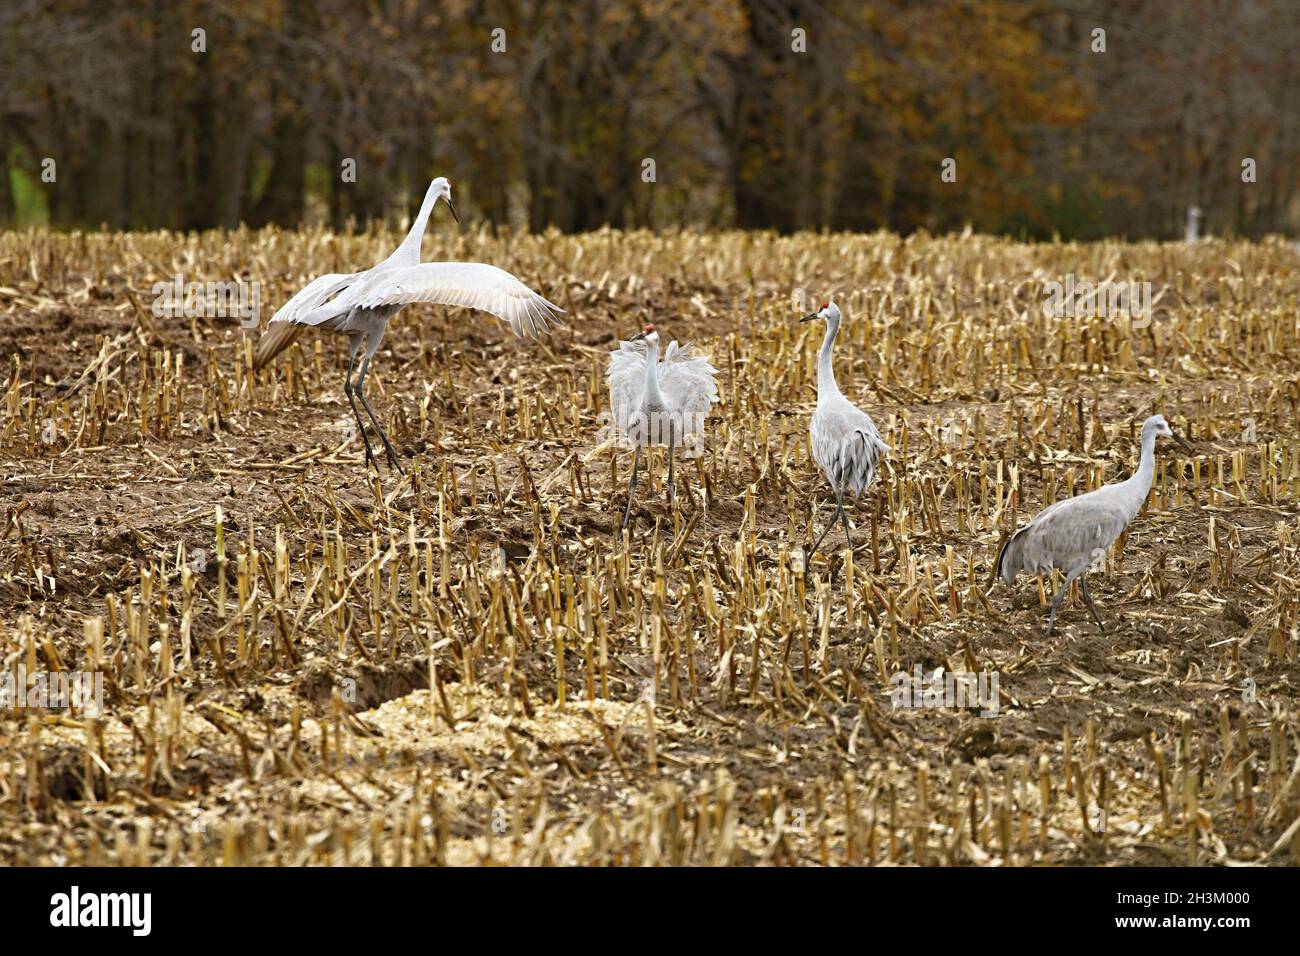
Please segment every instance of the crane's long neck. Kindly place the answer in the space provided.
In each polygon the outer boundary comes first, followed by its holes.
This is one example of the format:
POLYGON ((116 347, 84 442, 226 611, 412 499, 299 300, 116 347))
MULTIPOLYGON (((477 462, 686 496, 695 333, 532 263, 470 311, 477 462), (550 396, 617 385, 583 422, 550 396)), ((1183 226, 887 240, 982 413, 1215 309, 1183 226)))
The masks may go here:
POLYGON ((1140 463, 1137 471, 1123 483, 1129 492, 1132 513, 1135 515, 1145 501, 1153 483, 1155 463, 1155 448, 1157 436, 1153 429, 1144 429, 1141 439, 1140 463))
POLYGON ((424 200, 416 217, 403 241, 387 259, 390 263, 414 265, 420 263, 422 238, 436 201, 437 195, 431 187, 426 193, 424 200))
POLYGON ((657 342, 646 341, 645 346, 645 373, 643 399, 645 404, 663 404, 663 397, 659 387, 658 374, 658 368, 659 346, 657 342))
POLYGON ((840 394, 834 375, 832 354, 834 342, 836 338, 840 324, 838 319, 827 320, 827 327, 823 343, 819 352, 817 373, 818 377, 818 390, 819 396, 826 394, 840 394))

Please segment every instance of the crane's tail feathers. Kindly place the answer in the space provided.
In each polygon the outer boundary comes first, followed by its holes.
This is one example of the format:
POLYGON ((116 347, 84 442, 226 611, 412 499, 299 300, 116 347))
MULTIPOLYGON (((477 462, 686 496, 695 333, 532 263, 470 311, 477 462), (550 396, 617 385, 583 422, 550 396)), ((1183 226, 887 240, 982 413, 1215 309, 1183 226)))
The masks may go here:
POLYGON ((253 360, 253 371, 259 371, 296 340, 306 327, 300 324, 285 322, 275 322, 269 324, 258 341, 253 360))
POLYGON ((862 440, 865 447, 870 448, 874 448, 877 453, 887 452, 891 450, 891 446, 887 444, 877 435, 870 435, 862 429, 855 430, 854 435, 862 440))

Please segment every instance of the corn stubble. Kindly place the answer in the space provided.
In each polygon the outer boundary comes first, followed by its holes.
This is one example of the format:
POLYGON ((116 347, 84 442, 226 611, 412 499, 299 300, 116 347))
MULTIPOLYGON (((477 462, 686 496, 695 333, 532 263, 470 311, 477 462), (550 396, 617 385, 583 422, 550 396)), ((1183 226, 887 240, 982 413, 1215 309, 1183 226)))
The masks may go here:
POLYGON ((391 235, 269 231, 195 235, 0 233, 6 376, 0 396, 0 600, 6 670, 103 672, 105 713, 15 707, 0 715, 0 860, 7 864, 240 865, 1286 863, 1300 854, 1300 762, 1295 711, 1300 445, 1297 435, 1298 257, 1283 243, 1028 245, 987 238, 633 234, 438 237, 439 256, 500 262, 554 290, 570 326, 532 349, 475 315, 408 308, 384 343, 395 355, 373 379, 376 410, 410 464, 408 476, 366 471, 341 392, 342 344, 304 335, 272 369, 251 373, 252 336, 232 318, 153 315, 151 283, 260 278, 264 309, 283 301, 308 275, 374 260, 391 235), (1099 639, 1072 595, 1055 639, 1042 640, 1042 587, 989 588, 1000 539, 1042 506, 1126 475, 1134 465, 1137 423, 1163 411, 1197 452, 1162 460, 1145 510, 1093 579, 1114 633, 1099 639), (616 334, 659 321, 712 357, 723 394, 701 457, 681 463, 677 509, 664 505, 665 461, 658 454, 626 535, 618 530, 630 458, 603 429, 605 356, 616 334), (796 287, 844 307, 838 371, 845 391, 873 415, 893 450, 877 483, 853 512, 855 551, 803 552, 831 508, 807 449, 817 342, 797 323, 796 287), (1066 274, 1151 280, 1158 301, 1152 323, 1043 316, 1042 283, 1066 274), (890 707, 891 676, 916 669, 999 672, 999 713, 890 707))

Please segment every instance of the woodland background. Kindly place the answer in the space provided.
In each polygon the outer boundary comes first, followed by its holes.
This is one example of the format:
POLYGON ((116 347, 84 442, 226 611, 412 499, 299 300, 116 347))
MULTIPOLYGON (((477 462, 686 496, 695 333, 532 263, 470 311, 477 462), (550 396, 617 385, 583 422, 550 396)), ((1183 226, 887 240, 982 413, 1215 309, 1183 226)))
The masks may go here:
POLYGON ((1177 237, 1191 203, 1204 209, 1206 231, 1247 236, 1300 232, 1300 20, 1294 0, 1035 0, 917 0, 913 2, 730 0, 369 0, 5 0, 0 12, 0 224, 123 229, 358 223, 410 214, 433 174, 451 177, 462 216, 531 230, 687 225, 779 230, 974 229, 1030 237, 1177 237), (1241 183, 1242 158, 1257 160, 1258 183, 1241 183), (957 160, 957 183, 939 179, 944 157, 957 160), (1095 27, 1106 30, 1106 53, 1091 52, 1095 27), (56 160, 56 182, 40 181, 45 157, 56 160), (806 31, 806 53, 791 51, 795 28, 806 31), (196 27, 206 32, 206 53, 191 51, 196 27), (356 161, 356 182, 342 181, 341 163, 356 161), (641 179, 645 158, 655 159, 655 183, 641 179), (497 28, 505 31, 506 52, 490 49, 497 28))

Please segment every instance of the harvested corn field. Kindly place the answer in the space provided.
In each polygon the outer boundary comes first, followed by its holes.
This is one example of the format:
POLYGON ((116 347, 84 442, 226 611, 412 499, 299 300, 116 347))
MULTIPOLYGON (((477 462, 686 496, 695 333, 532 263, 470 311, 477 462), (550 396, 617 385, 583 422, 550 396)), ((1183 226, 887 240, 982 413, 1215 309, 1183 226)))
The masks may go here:
POLYGON ((0 233, 0 479, 0 632, 11 697, 0 717, 0 860, 7 864, 915 864, 934 865, 1294 863, 1300 855, 1300 723, 1296 720, 1300 355, 1300 254, 1282 242, 1023 244, 1003 239, 736 233, 436 234, 434 258, 498 262, 566 310, 561 329, 529 344, 479 312, 412 305, 395 318, 368 378, 369 396, 403 466, 368 468, 342 385, 348 350, 342 336, 308 332, 265 370, 252 374, 253 323, 211 308, 158 308, 158 283, 243 283, 269 314, 316 274, 357 269, 388 254, 397 236, 266 230, 223 233, 0 233), (1072 591, 1050 638, 1042 636, 1055 580, 993 581, 1000 544, 1045 505, 1133 473, 1143 419, 1163 413, 1192 451, 1161 444, 1145 509, 1089 575, 1105 634, 1072 591), (665 450, 651 454, 626 531, 620 529, 633 456, 610 428, 607 353, 647 323, 710 357, 721 393, 698 456, 677 458, 675 504, 667 504, 665 450), (830 297, 845 313, 834 357, 841 390, 873 418, 890 449, 870 490, 848 506, 853 549, 835 527, 814 555, 805 551, 831 518, 834 500, 808 449, 821 327, 796 320, 830 297), (1149 317, 1044 309, 1046 286, 1066 282, 1150 282, 1149 317), (79 673, 95 676, 103 701, 42 699, 79 673), (979 675, 979 694, 952 701, 964 675, 979 675))

